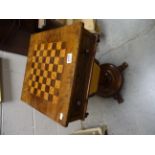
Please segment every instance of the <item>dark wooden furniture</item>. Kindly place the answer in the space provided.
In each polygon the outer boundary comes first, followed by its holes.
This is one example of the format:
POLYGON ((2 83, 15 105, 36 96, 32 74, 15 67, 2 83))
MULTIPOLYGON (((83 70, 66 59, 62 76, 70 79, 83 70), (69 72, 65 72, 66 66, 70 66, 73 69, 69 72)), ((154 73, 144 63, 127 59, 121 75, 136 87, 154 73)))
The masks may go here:
POLYGON ((118 66, 118 67, 112 64, 106 63, 108 64, 101 64, 101 66, 97 60, 94 63, 93 72, 92 76, 90 89, 89 94, 91 96, 95 94, 96 94, 103 97, 112 97, 118 101, 118 103, 122 103, 123 101, 123 99, 120 93, 122 87, 124 82, 124 80, 122 72, 128 67, 128 65, 125 61, 122 65, 118 66))
POLYGON ((19 54, 27 56, 28 52, 29 42, 31 34, 36 33, 41 31, 50 29, 58 27, 63 26, 63 25, 59 23, 55 20, 49 19, 46 20, 46 27, 45 25, 42 29, 38 29, 38 19, 0 19, 0 49, 5 51, 19 54))
POLYGON ((1 19, 0 22, 0 49, 6 51, 6 52, 10 52, 25 55, 27 55, 28 47, 31 33, 37 32, 37 27, 38 21, 36 20, 32 20, 12 19, 1 19))
POLYGON ((67 126, 69 122, 74 121, 79 119, 83 120, 87 115, 87 107, 89 92, 90 83, 94 61, 97 40, 97 36, 91 33, 84 29, 84 25, 81 23, 76 23, 76 24, 42 32, 34 34, 31 37, 25 76, 22 93, 21 99, 25 102, 54 120, 64 126, 67 126))

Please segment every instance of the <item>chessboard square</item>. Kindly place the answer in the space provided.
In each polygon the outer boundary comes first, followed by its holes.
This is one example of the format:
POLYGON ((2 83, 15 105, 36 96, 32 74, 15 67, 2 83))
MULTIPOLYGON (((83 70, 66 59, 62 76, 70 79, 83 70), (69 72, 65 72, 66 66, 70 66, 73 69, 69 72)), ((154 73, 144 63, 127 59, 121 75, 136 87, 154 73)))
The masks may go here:
POLYGON ((37 96, 41 97, 40 96, 41 94, 41 90, 39 89, 38 89, 36 95, 37 96))
POLYGON ((55 80, 51 80, 51 86, 54 87, 55 87, 55 80))
POLYGON ((33 71, 32 75, 36 75, 37 69, 33 69, 33 71))
POLYGON ((47 57, 51 55, 51 50, 47 50, 47 57))
POLYGON ((40 70, 40 76, 43 76, 44 70, 40 70))
POLYGON ((31 67, 30 74, 33 74, 34 73, 34 69, 32 68, 31 67))
POLYGON ((39 76, 36 76, 35 82, 39 82, 39 76))
POLYGON ((47 72, 49 68, 49 64, 45 64, 45 69, 47 72))
POLYGON ((43 76, 44 72, 44 71, 40 69, 39 68, 40 72, 39 76, 43 76))
POLYGON ((41 90, 40 97, 43 98, 44 98, 44 93, 46 92, 42 91, 41 90))
POLYGON ((46 85, 45 90, 45 92, 48 92, 49 94, 50 86, 46 85))
POLYGON ((48 71, 48 76, 46 77, 50 78, 51 76, 51 71, 48 71))
POLYGON ((32 81, 36 81, 36 75, 33 75, 32 77, 32 81))
POLYGON ((38 82, 35 82, 34 87, 35 88, 37 89, 38 87, 38 82))
POLYGON ((31 88, 32 84, 32 82, 33 81, 29 80, 28 84, 31 88))
POLYGON ((36 56, 37 50, 34 50, 33 52, 33 56, 36 56))
POLYGON ((58 71, 58 73, 62 73, 63 69, 63 65, 58 65, 57 73, 58 71))
POLYGON ((38 90, 42 90, 41 89, 42 84, 40 83, 38 83, 38 90))
POLYGON ((48 43, 47 48, 48 50, 52 49, 52 43, 48 43))
POLYGON ((35 69, 39 68, 38 67, 38 63, 35 63, 34 66, 35 69))
POLYGON ((60 50, 56 50, 56 52, 55 56, 59 56, 60 54, 60 50))
POLYGON ((43 77, 43 84, 46 84, 46 77, 43 77))
POLYGON ((45 89, 46 85, 44 84, 42 84, 41 89, 41 91, 45 92, 45 89))
POLYGON ((33 94, 36 95, 37 93, 37 89, 35 87, 34 90, 33 94))
POLYGON ((49 95, 46 91, 44 94, 44 99, 47 100, 48 100, 49 95))
POLYGON ((51 77, 52 79, 56 79, 57 73, 56 72, 52 72, 51 77))
POLYGON ((61 73, 57 73, 57 80, 61 80, 61 76, 62 74, 61 73))
POLYGON ((40 50, 44 50, 45 44, 43 43, 41 43, 40 50))
POLYGON ((38 50, 37 49, 36 54, 37 57, 40 56, 40 50, 38 50))
POLYGON ((61 49, 62 42, 57 42, 56 45, 56 49, 61 49))
POLYGON ((48 77, 48 71, 46 69, 43 74, 44 77, 48 77))
POLYGON ((46 61, 46 57, 43 56, 42 59, 42 63, 45 63, 46 61))
POLYGON ((41 70, 44 70, 45 68, 45 64, 43 62, 41 65, 41 70))
POLYGON ((50 87, 49 94, 53 95, 54 93, 54 88, 52 87, 50 87))
POLYGON ((32 81, 32 85, 30 86, 34 87, 35 83, 35 81, 32 81))
POLYGON ((31 66, 33 69, 35 65, 35 63, 32 63, 31 66))
POLYGON ((41 77, 43 76, 39 77, 39 83, 41 83, 42 85, 43 81, 43 77, 41 77))
POLYGON ((36 75, 39 76, 40 76, 40 72, 42 72, 38 69, 37 68, 36 75))
POLYGON ((49 64, 50 62, 50 57, 48 55, 46 58, 46 63, 49 64))
POLYGON ((38 69, 42 68, 41 67, 41 64, 43 63, 38 63, 38 69))
POLYGON ((59 65, 53 65, 53 71, 56 72, 57 72, 58 66, 59 65))
POLYGON ((51 84, 51 79, 49 78, 47 78, 46 83, 46 85, 50 86, 51 84))
POLYGON ((66 50, 64 49, 63 48, 60 52, 60 57, 65 57, 66 50))
POLYGON ((39 56, 39 61, 37 62, 42 63, 42 58, 43 57, 39 56))
POLYGON ((49 64, 49 66, 48 71, 52 71, 53 69, 53 64, 49 64))
POLYGON ((50 59, 50 63, 54 63, 54 57, 51 57, 50 59))
POLYGON ((34 63, 40 62, 39 61, 39 56, 36 56, 35 58, 35 62, 34 63))
POLYGON ((59 88, 58 89, 60 88, 60 83, 62 83, 58 80, 56 80, 55 84, 55 88, 59 88))
POLYGON ((43 53, 43 57, 46 57, 47 55, 47 50, 44 50, 43 53))
POLYGON ((43 56, 43 50, 40 51, 40 56, 43 56))
POLYGON ((54 62, 54 64, 58 64, 59 62, 59 57, 55 57, 54 62))
POLYGON ((37 46, 37 50, 40 50, 41 46, 41 44, 38 44, 37 46))
POLYGON ((51 50, 51 55, 49 56, 54 57, 55 57, 56 50, 55 52, 55 50, 51 50))
POLYGON ((36 62, 36 57, 34 55, 32 58, 32 62, 36 62))

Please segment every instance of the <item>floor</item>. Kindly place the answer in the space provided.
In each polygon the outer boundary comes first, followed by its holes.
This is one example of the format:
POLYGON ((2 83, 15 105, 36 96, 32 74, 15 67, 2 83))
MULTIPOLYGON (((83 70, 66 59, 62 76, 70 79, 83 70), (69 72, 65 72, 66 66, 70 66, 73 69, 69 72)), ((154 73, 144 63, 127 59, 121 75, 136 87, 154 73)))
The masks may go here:
POLYGON ((118 65, 125 61, 129 64, 129 68, 126 69, 125 74, 125 84, 123 89, 122 94, 125 100, 124 104, 118 104, 112 99, 103 99, 99 97, 92 98, 90 101, 89 108, 93 115, 90 114, 91 119, 86 120, 86 124, 89 126, 93 119, 95 125, 103 122, 108 125, 110 135, 111 134, 155 134, 155 94, 155 70, 154 72, 155 64, 155 20, 106 20, 106 23, 103 19, 100 23, 104 31, 105 26, 105 33, 101 43, 100 44, 100 50, 97 54, 97 58, 103 63, 109 62, 118 65), (104 45, 104 40, 106 40, 104 45))
POLYGON ((14 54, 7 53, 3 51, 0 51, 0 58, 2 56, 4 92, 4 102, 2 105, 2 119, 1 134, 70 134, 82 127, 88 128, 89 127, 93 127, 105 124, 107 125, 109 134, 155 134, 155 70, 154 72, 155 64, 155 20, 98 20, 101 32, 101 41, 98 46, 96 57, 101 63, 114 63, 115 65, 119 65, 125 61, 130 65, 124 72, 125 82, 122 92, 123 97, 125 101, 123 104, 119 104, 111 98, 109 99, 105 99, 97 96, 90 98, 88 108, 89 116, 84 122, 77 121, 70 124, 68 128, 64 128, 54 122, 24 103, 20 101, 20 98, 26 62, 26 57, 14 54))

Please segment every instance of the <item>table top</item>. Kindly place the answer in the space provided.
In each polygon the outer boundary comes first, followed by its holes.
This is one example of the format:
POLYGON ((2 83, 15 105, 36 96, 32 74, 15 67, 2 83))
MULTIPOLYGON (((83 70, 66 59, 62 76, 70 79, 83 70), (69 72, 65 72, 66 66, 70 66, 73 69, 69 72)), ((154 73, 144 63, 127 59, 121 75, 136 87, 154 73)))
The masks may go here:
POLYGON ((77 66, 78 62, 79 51, 81 42, 82 32, 84 28, 82 23, 77 23, 70 26, 66 26, 59 28, 38 33, 32 35, 30 41, 28 56, 26 69, 22 92, 21 99, 36 109, 64 126, 67 126, 70 112, 71 102, 73 92, 76 73, 77 66))

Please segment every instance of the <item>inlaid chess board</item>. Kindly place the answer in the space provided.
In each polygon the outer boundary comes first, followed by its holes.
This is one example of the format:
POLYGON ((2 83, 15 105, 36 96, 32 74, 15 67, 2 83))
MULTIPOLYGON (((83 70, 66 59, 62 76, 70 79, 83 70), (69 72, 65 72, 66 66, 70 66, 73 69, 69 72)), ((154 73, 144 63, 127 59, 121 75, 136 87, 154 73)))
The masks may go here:
POLYGON ((31 68, 29 82, 29 89, 30 93, 45 100, 50 101, 56 101, 58 100, 60 85, 61 87, 61 81, 63 69, 63 65, 65 61, 66 50, 65 47, 65 42, 64 42, 58 41, 60 42, 54 42, 43 44, 45 43, 40 44, 36 44, 34 47, 34 50, 32 59, 31 64, 31 68))
POLYGON ((23 87, 21 99, 36 109, 54 120, 64 126, 67 126, 69 122, 79 119, 84 119, 85 117, 87 102, 88 95, 89 83, 91 76, 91 72, 95 51, 95 45, 96 37, 92 34, 85 30, 82 23, 77 23, 70 26, 65 26, 61 28, 46 31, 34 34, 31 36, 29 48, 28 57, 23 87), (85 54, 85 48, 90 49, 90 54, 85 54))

